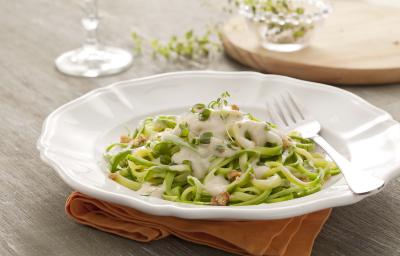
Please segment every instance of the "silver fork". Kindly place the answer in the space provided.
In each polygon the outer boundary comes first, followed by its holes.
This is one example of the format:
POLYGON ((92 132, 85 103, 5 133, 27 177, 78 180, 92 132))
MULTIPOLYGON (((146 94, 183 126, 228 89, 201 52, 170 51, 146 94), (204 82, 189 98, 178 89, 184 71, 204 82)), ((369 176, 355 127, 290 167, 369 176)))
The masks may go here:
POLYGON ((317 144, 327 153, 340 169, 350 189, 356 194, 364 194, 377 191, 384 186, 384 181, 358 169, 354 166, 343 156, 339 153, 324 139, 318 135, 321 129, 320 123, 309 114, 294 98, 289 92, 288 92, 273 99, 272 102, 267 102, 267 110, 272 122, 276 123, 280 127, 287 131, 295 130, 301 133, 303 137, 312 139, 317 144))

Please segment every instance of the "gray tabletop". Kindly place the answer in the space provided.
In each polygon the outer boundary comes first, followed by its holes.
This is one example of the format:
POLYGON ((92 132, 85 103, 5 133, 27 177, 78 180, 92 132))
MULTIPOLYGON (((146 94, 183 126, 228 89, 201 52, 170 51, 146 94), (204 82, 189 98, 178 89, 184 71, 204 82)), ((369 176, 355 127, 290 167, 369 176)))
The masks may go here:
MULTIPOLYGON (((172 237, 146 244, 135 242, 79 225, 67 218, 64 212, 64 201, 71 191, 50 167, 41 162, 35 146, 44 118, 57 107, 93 89, 121 80, 170 71, 192 69, 245 70, 223 55, 217 56, 208 63, 198 66, 191 64, 156 61, 147 56, 137 57, 131 69, 119 75, 94 79, 75 78, 62 75, 54 69, 54 60, 57 55, 79 45, 83 39, 79 21, 81 14, 78 1, 26 0, 0 0, 0 173, 0 255, 178 255, 227 255, 227 253, 187 242, 172 237)), ((313 255, 400 255, 400 179, 392 181, 382 192, 354 205, 336 208, 315 243, 313 255)), ((118 1, 99 1, 103 23, 100 30, 104 42, 131 49, 130 31, 136 31, 149 37, 165 38, 191 28, 201 29, 205 24, 215 22, 224 17, 212 1, 188 0, 160 1, 154 0, 143 1, 122 0, 118 1)), ((400 120, 400 85, 343 87, 392 114, 395 119, 400 120)))

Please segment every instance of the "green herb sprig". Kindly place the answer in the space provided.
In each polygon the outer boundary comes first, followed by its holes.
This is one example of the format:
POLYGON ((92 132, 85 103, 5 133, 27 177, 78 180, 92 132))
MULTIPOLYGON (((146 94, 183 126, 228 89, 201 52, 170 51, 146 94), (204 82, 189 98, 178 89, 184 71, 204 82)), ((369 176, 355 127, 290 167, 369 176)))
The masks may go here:
POLYGON ((214 27, 212 28, 208 28, 204 34, 196 34, 193 30, 189 30, 179 37, 175 35, 166 41, 162 41, 158 39, 146 40, 136 32, 132 32, 132 39, 134 43, 134 54, 140 54, 146 46, 150 46, 154 58, 162 57, 168 60, 180 58, 193 60, 202 59, 209 57, 210 53, 214 51, 220 51, 222 50, 218 28, 214 27))
POLYGON ((205 57, 208 57, 212 50, 221 50, 219 41, 213 41, 212 36, 215 30, 208 29, 204 34, 200 35, 196 35, 193 30, 190 30, 185 33, 183 37, 172 36, 168 41, 164 43, 158 40, 152 40, 151 45, 155 56, 159 55, 167 59, 174 57, 181 57, 189 59, 193 59, 205 57))
POLYGON ((143 39, 138 33, 134 32, 132 32, 131 35, 134 45, 133 51, 135 55, 141 54, 142 52, 143 43, 143 39))

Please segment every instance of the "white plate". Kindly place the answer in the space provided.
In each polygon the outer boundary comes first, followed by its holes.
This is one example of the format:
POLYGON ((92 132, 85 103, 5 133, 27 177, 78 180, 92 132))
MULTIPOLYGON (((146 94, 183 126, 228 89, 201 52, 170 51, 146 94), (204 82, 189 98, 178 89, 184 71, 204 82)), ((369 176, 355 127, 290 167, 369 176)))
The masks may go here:
POLYGON ((54 168, 65 182, 74 189, 94 197, 134 208, 150 214, 170 216, 193 219, 237 219, 248 220, 277 219, 295 216, 326 208, 356 203, 367 196, 354 195, 349 189, 341 176, 329 181, 320 192, 304 197, 284 202, 251 206, 231 207, 201 206, 165 201, 157 198, 141 196, 107 178, 107 171, 102 158, 105 146, 117 140, 126 127, 134 128, 139 120, 147 116, 156 114, 181 113, 195 103, 206 102, 216 98, 222 91, 229 91, 232 96, 231 101, 237 104, 245 111, 249 111, 261 118, 266 118, 265 102, 269 95, 288 90, 295 94, 323 126, 323 136, 339 151, 349 158, 353 164, 365 171, 382 178, 387 182, 400 173, 400 125, 387 113, 373 106, 362 99, 346 91, 330 86, 303 81, 281 76, 267 75, 251 72, 228 72, 199 71, 171 73, 121 82, 95 90, 59 108, 49 115, 44 123, 41 136, 37 144, 43 160, 54 168))

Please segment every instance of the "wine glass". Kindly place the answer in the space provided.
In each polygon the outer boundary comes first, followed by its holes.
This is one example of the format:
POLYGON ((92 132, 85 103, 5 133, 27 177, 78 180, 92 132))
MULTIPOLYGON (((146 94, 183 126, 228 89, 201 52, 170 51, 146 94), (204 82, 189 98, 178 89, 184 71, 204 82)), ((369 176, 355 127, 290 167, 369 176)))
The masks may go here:
POLYGON ((102 45, 97 38, 97 31, 99 20, 97 9, 97 0, 84 0, 83 8, 86 16, 81 21, 82 25, 87 33, 85 41, 82 47, 65 53, 58 57, 55 61, 56 67, 61 72, 70 75, 86 77, 95 77, 114 74, 121 72, 128 68, 132 62, 132 56, 128 51, 121 49, 102 45))

